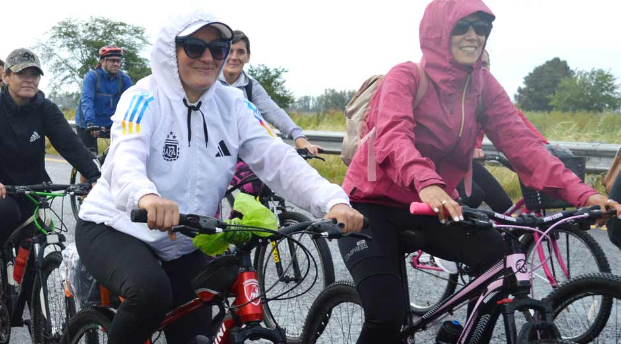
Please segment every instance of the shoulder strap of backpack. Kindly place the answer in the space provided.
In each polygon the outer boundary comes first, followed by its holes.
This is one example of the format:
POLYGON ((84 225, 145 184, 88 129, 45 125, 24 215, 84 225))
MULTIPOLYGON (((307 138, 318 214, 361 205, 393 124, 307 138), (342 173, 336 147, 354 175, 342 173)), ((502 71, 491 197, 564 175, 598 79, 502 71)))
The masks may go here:
POLYGON ((248 101, 252 102, 252 90, 253 88, 252 84, 252 79, 249 78, 249 80, 248 84, 244 87, 245 89, 248 101))
POLYGON ((100 87, 100 76, 97 70, 95 68, 94 72, 96 76, 96 82, 95 89, 95 93, 97 93, 100 87))
POLYGON ((122 93, 123 89, 123 84, 121 71, 119 71, 116 76, 118 84, 118 89, 116 94, 119 95, 122 93))
POLYGON ((419 75, 419 82, 418 87, 413 104, 413 108, 416 108, 425 94, 428 88, 428 79, 426 74, 423 68, 420 63, 415 63, 418 69, 419 75))

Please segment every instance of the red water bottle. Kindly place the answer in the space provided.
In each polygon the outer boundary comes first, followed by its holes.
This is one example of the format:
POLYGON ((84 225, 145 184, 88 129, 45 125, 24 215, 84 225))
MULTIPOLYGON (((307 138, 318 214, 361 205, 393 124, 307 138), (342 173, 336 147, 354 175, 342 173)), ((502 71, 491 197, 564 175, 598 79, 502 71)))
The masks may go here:
POLYGON ((31 245, 31 238, 23 241, 20 245, 18 253, 15 262, 13 273, 13 278, 19 285, 23 277, 25 267, 31 245))

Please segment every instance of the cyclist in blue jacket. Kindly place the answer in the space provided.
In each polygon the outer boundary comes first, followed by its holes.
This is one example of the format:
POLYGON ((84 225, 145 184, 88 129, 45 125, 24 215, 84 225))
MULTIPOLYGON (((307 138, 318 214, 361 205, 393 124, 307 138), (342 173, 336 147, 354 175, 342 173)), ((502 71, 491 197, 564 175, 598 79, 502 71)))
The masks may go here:
POLYGON ((99 137, 99 130, 86 130, 90 127, 99 128, 103 127, 109 129, 112 125, 111 117, 115 112, 118 103, 122 93, 132 86, 133 82, 128 75, 121 71, 121 65, 124 52, 122 48, 106 46, 99 49, 100 61, 96 68, 88 72, 85 77, 83 82, 82 95, 76 116, 76 130, 83 143, 93 152, 98 153, 97 144, 97 137, 99 137))

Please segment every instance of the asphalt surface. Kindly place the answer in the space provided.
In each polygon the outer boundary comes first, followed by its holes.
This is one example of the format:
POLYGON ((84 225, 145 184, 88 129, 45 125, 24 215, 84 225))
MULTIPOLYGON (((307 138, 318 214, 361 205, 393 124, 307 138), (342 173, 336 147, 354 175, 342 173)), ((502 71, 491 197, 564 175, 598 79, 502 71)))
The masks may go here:
MULTIPOLYGON (((620 251, 609 242, 606 231, 598 229, 594 229, 589 232, 601 246, 608 258, 613 273, 621 276, 621 262, 618 258, 620 251)), ((55 183, 68 183, 71 167, 61 158, 54 156, 49 156, 46 160, 47 171, 55 183)), ((599 339, 598 343, 621 343, 620 335, 621 329, 616 329, 621 323, 621 316, 617 312, 616 302, 611 318, 603 336, 599 339)), ((64 209, 63 220, 70 231, 66 234, 69 243, 74 241, 73 231, 76 225, 72 215, 68 197, 63 204, 58 203, 53 206, 59 214, 64 209)), ((349 273, 342 262, 336 242, 329 243, 335 270, 336 280, 350 279, 349 273)), ((12 333, 11 343, 31 343, 30 337, 26 328, 13 328, 12 333)), ((437 326, 417 335, 415 340, 419 343, 433 343, 437 330, 437 326)), ((313 292, 310 296, 306 295, 301 301, 293 304, 298 313, 303 313, 298 309, 307 309, 318 292, 313 292)), ((426 293, 430 293, 438 288, 432 279, 425 279, 426 286, 418 283, 416 287, 426 293)), ((504 327, 501 320, 494 333, 494 343, 504 343, 504 327)), ((291 306, 281 307, 274 302, 274 312, 292 313, 291 306)), ((584 266, 577 263, 577 270, 591 271, 589 260, 585 260, 584 266)), ((464 311, 458 311, 453 318, 459 320, 463 323, 464 311)), ((548 292, 544 287, 538 291, 540 296, 548 292)), ((27 311, 23 318, 29 318, 27 311)), ((298 322, 302 315, 298 314, 298 322)), ((161 338, 158 342, 165 342, 161 338)))

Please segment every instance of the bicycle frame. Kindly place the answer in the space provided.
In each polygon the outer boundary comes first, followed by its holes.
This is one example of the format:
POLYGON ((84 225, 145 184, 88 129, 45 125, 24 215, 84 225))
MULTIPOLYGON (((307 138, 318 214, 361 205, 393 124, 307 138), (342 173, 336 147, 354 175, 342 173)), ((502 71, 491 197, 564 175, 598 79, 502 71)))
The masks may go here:
MULTIPOLYGON (((197 298, 180 306, 168 313, 156 331, 162 331, 170 324, 203 307, 217 305, 220 311, 214 318, 212 325, 213 333, 212 343, 216 344, 237 343, 243 343, 247 339, 258 335, 262 338, 269 339, 277 343, 285 343, 285 333, 284 329, 275 330, 261 327, 260 323, 263 319, 263 309, 259 285, 256 271, 251 264, 250 251, 240 247, 237 254, 240 258, 240 267, 236 280, 230 290, 229 296, 236 297, 230 310, 225 311, 224 303, 227 299, 213 291, 203 288, 196 290, 197 298)), ((102 294, 102 305, 106 305, 103 300, 105 295, 110 295, 107 291, 102 294)), ((150 338, 144 344, 154 344, 150 338)))
MULTIPOLYGON (((420 319, 414 322, 408 307, 406 307, 409 324, 399 335, 403 341, 415 333, 425 329, 444 315, 452 313, 455 309, 472 300, 478 296, 476 303, 470 314, 458 343, 465 343, 476 342, 489 324, 494 324, 498 311, 490 318, 482 320, 479 310, 483 307, 495 307, 500 306, 503 316, 508 344, 518 344, 517 332, 513 316, 514 310, 533 309, 543 316, 544 321, 551 323, 553 319, 551 306, 544 302, 532 299, 527 296, 530 291, 530 283, 525 257, 518 239, 508 235, 506 237, 510 251, 504 259, 498 262, 477 278, 473 280, 453 295, 439 304, 432 310, 423 315, 420 319), (505 298, 509 295, 515 295, 514 299, 505 298)), ((407 299, 405 305, 409 305, 409 299, 407 279, 402 279, 407 299)), ((405 264, 401 263, 401 274, 405 273, 405 264)))

